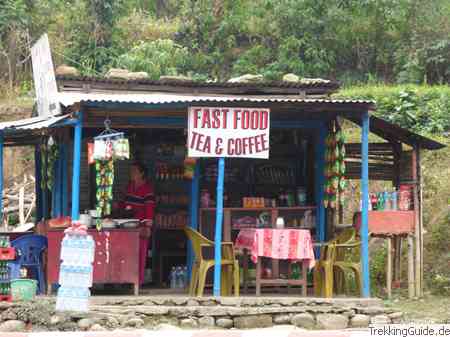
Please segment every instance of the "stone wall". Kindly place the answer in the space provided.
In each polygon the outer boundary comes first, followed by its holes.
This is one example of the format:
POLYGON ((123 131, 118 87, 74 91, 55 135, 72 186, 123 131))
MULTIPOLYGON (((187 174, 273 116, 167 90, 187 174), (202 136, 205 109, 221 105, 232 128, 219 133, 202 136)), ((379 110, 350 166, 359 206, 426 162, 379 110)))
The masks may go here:
POLYGON ((275 298, 226 298, 142 297, 123 299, 100 299, 93 297, 90 313, 54 313, 54 299, 41 299, 27 303, 0 303, 0 331, 20 331, 24 330, 41 331, 110 330, 128 328, 140 328, 155 329, 162 325, 167 324, 188 329, 196 328, 247 329, 290 324, 307 329, 343 329, 353 327, 367 327, 370 323, 387 324, 401 322, 402 314, 382 307, 382 302, 374 299, 324 299, 283 297, 275 298))

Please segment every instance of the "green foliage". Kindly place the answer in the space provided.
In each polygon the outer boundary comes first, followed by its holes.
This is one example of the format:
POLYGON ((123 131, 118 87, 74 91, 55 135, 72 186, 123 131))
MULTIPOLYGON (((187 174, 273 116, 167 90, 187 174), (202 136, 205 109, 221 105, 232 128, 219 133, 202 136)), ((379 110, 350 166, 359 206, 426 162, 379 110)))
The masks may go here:
MULTIPOLYGON (((117 57, 128 52, 134 46, 159 40, 172 40, 189 51, 186 73, 191 73, 196 77, 225 80, 232 76, 248 73, 261 73, 268 79, 279 80, 284 73, 295 73, 301 76, 335 78, 351 84, 381 81, 392 83, 448 83, 450 79, 450 7, 448 0, 415 1, 381 0, 343 0, 332 2, 321 0, 228 0, 218 1, 198 0, 73 0, 69 2, 58 0, 33 1, 27 0, 2 0, 0 4, 0 45, 3 54, 20 62, 27 57, 27 41, 33 41, 45 31, 49 33, 52 47, 66 57, 57 56, 56 61, 78 66, 83 74, 96 74, 115 64, 117 57)), ((20 78, 17 73, 29 74, 29 67, 12 67, 10 78, 14 81, 20 78)), ((6 62, 0 54, 0 73, 5 73, 6 62)), ((175 63, 169 68, 178 68, 175 63)))
POLYGON ((172 75, 183 74, 187 68, 187 62, 189 55, 187 48, 182 47, 178 45, 171 40, 166 39, 164 40, 158 40, 150 42, 142 42, 134 47, 128 52, 118 57, 116 62, 116 66, 128 69, 131 71, 146 71, 151 79, 158 79, 162 75, 172 75))
POLYGON ((24 1, 18 0, 4 0, 0 2, 0 36, 4 35, 12 26, 18 27, 22 27, 26 25, 26 6, 24 1))
POLYGON ((385 285, 386 269, 386 264, 387 248, 383 243, 383 246, 379 247, 371 252, 370 261, 370 273, 372 293, 373 295, 378 296, 382 293, 382 289, 385 285))
POLYGON ((392 86, 374 85, 376 86, 352 87, 340 91, 337 97, 345 97, 374 100, 377 106, 376 115, 416 132, 424 134, 440 134, 450 131, 450 89, 446 86, 392 86))
POLYGON ((425 273, 428 284, 433 291, 438 294, 450 296, 450 252, 448 248, 450 244, 450 210, 445 217, 431 228, 431 234, 427 243, 427 252, 429 261, 433 261, 434 262, 426 265, 427 272, 425 273))

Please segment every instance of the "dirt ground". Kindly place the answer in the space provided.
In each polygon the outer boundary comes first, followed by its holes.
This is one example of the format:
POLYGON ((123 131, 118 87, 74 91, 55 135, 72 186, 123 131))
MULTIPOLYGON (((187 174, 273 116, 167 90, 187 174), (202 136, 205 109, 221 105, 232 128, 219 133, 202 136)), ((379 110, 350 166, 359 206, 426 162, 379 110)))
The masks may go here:
POLYGON ((404 317, 405 322, 441 323, 446 324, 450 324, 450 297, 442 296, 426 295, 421 299, 415 299, 411 300, 406 298, 395 298, 391 301, 386 301, 385 305, 396 309, 396 310, 404 312, 405 316, 404 317))

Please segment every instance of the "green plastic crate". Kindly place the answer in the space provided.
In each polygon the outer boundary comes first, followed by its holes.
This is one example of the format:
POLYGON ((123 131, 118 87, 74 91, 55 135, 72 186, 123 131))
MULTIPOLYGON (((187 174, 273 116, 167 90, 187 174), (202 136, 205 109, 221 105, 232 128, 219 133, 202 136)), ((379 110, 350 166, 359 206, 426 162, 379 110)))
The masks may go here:
POLYGON ((36 295, 37 289, 37 281, 32 279, 17 279, 11 281, 11 293, 13 301, 30 301, 34 299, 36 295))

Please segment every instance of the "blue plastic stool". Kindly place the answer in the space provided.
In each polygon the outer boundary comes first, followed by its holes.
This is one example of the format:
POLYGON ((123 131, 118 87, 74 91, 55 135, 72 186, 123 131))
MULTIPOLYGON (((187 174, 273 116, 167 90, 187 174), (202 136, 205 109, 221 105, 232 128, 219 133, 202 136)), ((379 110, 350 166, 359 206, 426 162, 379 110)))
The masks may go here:
POLYGON ((16 250, 16 260, 9 262, 11 280, 20 278, 20 270, 23 266, 30 270, 34 270, 37 276, 38 284, 38 294, 45 294, 46 286, 42 262, 42 254, 48 245, 48 241, 45 236, 37 235, 28 235, 17 238, 10 243, 16 250))

